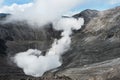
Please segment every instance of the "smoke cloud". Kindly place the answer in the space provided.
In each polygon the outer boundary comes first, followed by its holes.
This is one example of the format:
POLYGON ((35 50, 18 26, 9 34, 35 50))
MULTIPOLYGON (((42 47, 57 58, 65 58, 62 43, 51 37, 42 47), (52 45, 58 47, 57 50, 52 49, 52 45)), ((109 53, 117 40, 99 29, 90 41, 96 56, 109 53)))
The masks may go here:
POLYGON ((62 15, 66 13, 70 10, 74 8, 81 3, 82 3, 83 0, 35 0, 33 1, 35 2, 21 5, 14 4, 10 6, 3 6, 0 10, 0 12, 11 13, 13 15, 10 19, 10 21, 13 20, 21 20, 19 21, 27 20, 29 24, 39 24, 37 25, 42 26, 48 23, 53 22, 57 19, 59 19, 62 15))
POLYGON ((84 22, 83 18, 79 18, 78 20, 73 18, 62 18, 62 19, 55 23, 54 25, 56 30, 63 30, 62 35, 61 33, 62 38, 58 40, 56 38, 53 44, 52 45, 52 46, 48 51, 45 56, 43 56, 41 55, 41 51, 37 50, 35 50, 31 49, 25 52, 18 53, 16 56, 15 54, 14 61, 17 65, 19 67, 23 69, 26 75, 31 75, 35 77, 39 77, 43 75, 44 73, 45 72, 49 70, 54 69, 60 66, 61 66, 62 62, 60 60, 61 55, 65 53, 70 47, 71 42, 71 38, 70 36, 72 33, 73 28, 75 30, 77 30, 81 28, 81 27, 84 23, 84 22))
POLYGON ((0 10, 0 12, 10 13, 13 15, 7 20, 10 21, 16 20, 19 21, 27 21, 27 22, 35 27, 35 25, 39 25, 37 26, 41 27, 49 23, 53 23, 53 28, 57 30, 61 30, 63 31, 61 34, 62 38, 58 40, 56 38, 54 41, 50 49, 47 51, 45 56, 42 55, 40 50, 32 49, 30 49, 25 52, 21 52, 16 54, 13 59, 14 61, 14 63, 16 63, 18 67, 22 68, 24 72, 26 75, 30 75, 35 77, 39 77, 43 75, 46 71, 57 68, 57 67, 61 66, 62 62, 60 61, 61 55, 65 53, 70 47, 71 42, 71 38, 70 35, 72 34, 72 30, 76 30, 80 29, 84 22, 83 18, 76 19, 71 17, 72 18, 61 18, 62 15, 66 13, 70 10, 74 8, 82 2, 84 0, 36 0, 32 3, 24 4, 22 5, 14 4, 10 6, 3 6, 0 10))
POLYGON ((42 76, 44 72, 48 71, 49 70, 60 66, 61 64, 61 62, 59 60, 59 56, 55 55, 45 56, 41 56, 41 51, 32 49, 27 50, 29 51, 19 53, 14 57, 14 61, 17 65, 18 67, 22 68, 24 72, 26 75, 30 75, 36 77, 42 76))

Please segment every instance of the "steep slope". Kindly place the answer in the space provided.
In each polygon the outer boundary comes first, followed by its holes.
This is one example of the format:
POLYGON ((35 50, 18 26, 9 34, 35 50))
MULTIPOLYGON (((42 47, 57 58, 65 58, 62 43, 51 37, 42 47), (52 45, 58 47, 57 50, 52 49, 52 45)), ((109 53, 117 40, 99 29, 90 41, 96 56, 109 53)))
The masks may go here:
POLYGON ((119 71, 119 59, 115 59, 120 57, 120 40, 119 36, 120 30, 120 23, 119 25, 120 17, 120 7, 117 7, 115 8, 99 12, 98 11, 88 10, 82 12, 82 13, 75 15, 76 18, 76 16, 80 17, 84 17, 84 15, 82 14, 88 15, 85 13, 92 11, 94 12, 90 14, 89 12, 89 16, 95 15, 93 17, 89 17, 88 21, 86 23, 83 27, 84 27, 83 29, 73 34, 72 38, 72 42, 71 47, 69 51, 63 55, 63 64, 59 69, 59 71, 55 72, 54 76, 55 75, 59 77, 65 77, 69 78, 73 80, 118 80, 120 79, 119 77, 120 73, 115 71, 119 71), (103 63, 99 63, 102 62, 104 62, 103 63), (107 61, 105 62, 102 61, 107 61))
POLYGON ((119 60, 120 54, 120 7, 115 8, 103 11, 99 11, 93 10, 88 9, 80 13, 73 16, 73 17, 77 18, 82 17, 85 19, 85 24, 82 28, 81 30, 76 31, 75 30, 73 35, 72 36, 72 42, 71 47, 68 52, 65 53, 62 58, 63 60, 63 65, 57 69, 59 70, 57 71, 54 70, 46 72, 44 76, 41 78, 34 78, 29 76, 25 76, 21 69, 19 69, 10 61, 9 57, 14 55, 14 54, 18 52, 25 51, 30 48, 37 49, 41 49, 42 51, 46 51, 50 46, 53 41, 54 38, 59 38, 60 36, 59 37, 60 32, 58 32, 53 29, 51 24, 47 25, 46 24, 46 28, 38 28, 36 29, 29 25, 24 22, 17 22, 7 23, 3 24, 1 21, 0 26, 0 47, 2 47, 3 48, 1 54, 5 53, 7 53, 7 58, 5 54, 4 57, 1 57, 0 62, 0 79, 4 80, 20 80, 24 79, 29 80, 29 79, 34 80, 40 80, 38 79, 47 80, 51 80, 55 79, 68 80, 119 80, 120 78, 119 68, 120 64, 120 58, 119 60), (8 75, 8 79, 6 79, 4 78, 8 75))
POLYGON ((64 55, 65 59, 66 60, 64 61, 68 63, 69 60, 71 60, 70 64, 66 65, 71 67, 84 65, 94 63, 103 61, 120 57, 119 53, 120 47, 120 43, 119 39, 120 33, 120 22, 119 24, 120 18, 120 8, 118 7, 116 8, 104 11, 99 12, 97 17, 93 17, 88 23, 83 30, 73 35, 72 39, 71 50, 69 50, 69 52, 64 55))

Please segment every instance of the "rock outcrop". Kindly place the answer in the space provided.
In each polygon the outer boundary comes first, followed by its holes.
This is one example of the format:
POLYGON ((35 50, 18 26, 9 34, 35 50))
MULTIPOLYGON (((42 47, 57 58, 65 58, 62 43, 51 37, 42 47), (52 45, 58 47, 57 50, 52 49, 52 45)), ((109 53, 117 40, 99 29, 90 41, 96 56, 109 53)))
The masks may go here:
POLYGON ((1 57, 0 62, 0 79, 5 80, 56 80, 105 80, 120 80, 120 57, 120 7, 115 8, 103 11, 99 11, 93 10, 88 9, 80 13, 73 16, 73 17, 77 18, 82 17, 85 19, 85 24, 82 28, 81 30, 76 31, 75 30, 73 35, 72 36, 72 42, 71 47, 63 56, 62 54, 63 63, 61 67, 57 68, 59 70, 52 70, 47 72, 40 78, 34 78, 29 76, 25 76, 21 69, 17 68, 10 60, 9 57, 15 55, 15 53, 22 52, 20 51, 25 51, 30 48, 34 48, 39 49, 43 51, 46 51, 50 46, 54 39, 55 38, 59 38, 61 33, 56 31, 52 28, 52 24, 46 25, 46 27, 44 28, 39 28, 35 29, 31 26, 27 24, 24 22, 18 22, 4 23, 4 25, 1 21, 0 26, 0 40, 1 54, 7 54, 3 56, 5 57, 1 57))

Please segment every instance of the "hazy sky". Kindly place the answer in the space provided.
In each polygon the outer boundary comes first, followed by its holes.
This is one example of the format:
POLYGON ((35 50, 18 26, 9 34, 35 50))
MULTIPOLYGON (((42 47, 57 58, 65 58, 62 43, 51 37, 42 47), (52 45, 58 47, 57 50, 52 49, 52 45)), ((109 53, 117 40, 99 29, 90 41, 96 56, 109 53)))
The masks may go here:
POLYGON ((4 0, 4 4, 6 5, 10 5, 14 3, 20 4, 24 4, 34 1, 32 0, 4 0))
MULTIPOLYGON (((110 8, 117 6, 119 6, 120 4, 120 0, 83 0, 84 4, 83 2, 80 6, 77 7, 75 11, 80 10, 89 9, 87 8, 92 9, 102 10, 110 8)), ((32 2, 34 0, 4 0, 3 4, 6 5, 12 5, 14 3, 20 4, 24 4, 32 2)), ((2 1, 3 0, 1 0, 1 1, 2 1)))
MULTIPOLYGON (((103 10, 111 8, 118 6, 120 6, 120 0, 80 0, 81 2, 81 4, 67 13, 69 15, 74 14, 72 13, 76 13, 82 11, 86 9, 90 9, 103 10)), ((10 6, 15 3, 18 5, 28 4, 29 3, 34 3, 32 2, 36 0, 0 0, 0 6, 2 9, 2 6, 10 6)), ((49 1, 51 0, 47 0, 49 1)))

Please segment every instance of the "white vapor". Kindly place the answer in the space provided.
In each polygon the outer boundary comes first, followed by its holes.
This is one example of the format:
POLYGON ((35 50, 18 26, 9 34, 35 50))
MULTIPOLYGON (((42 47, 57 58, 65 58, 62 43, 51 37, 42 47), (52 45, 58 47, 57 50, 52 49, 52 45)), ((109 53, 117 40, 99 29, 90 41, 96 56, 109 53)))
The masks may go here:
POLYGON ((55 18, 60 18, 62 15, 66 13, 70 10, 74 8, 83 2, 83 0, 35 0, 33 1, 35 2, 21 5, 14 4, 10 6, 3 6, 0 10, 0 12, 5 12, 9 13, 10 12, 13 16, 10 18, 13 20, 22 20, 20 21, 26 20, 31 24, 39 24, 37 25, 42 26, 48 23, 53 22, 57 19, 55 18))
POLYGON ((109 3, 113 5, 115 4, 119 4, 120 2, 120 0, 109 0, 109 3))
POLYGON ((22 68, 24 72, 26 75, 30 75, 36 77, 42 76, 46 71, 57 68, 57 67, 61 66, 62 62, 60 60, 61 55, 67 51, 70 47, 71 42, 71 38, 70 35, 72 34, 72 30, 76 30, 80 29, 84 22, 83 18, 79 18, 78 20, 73 18, 62 18, 61 20, 61 16, 66 13, 70 10, 74 8, 82 2, 84 0, 36 0, 32 3, 31 3, 20 5, 14 4, 10 6, 4 6, 0 9, 0 13, 1 12, 11 13, 13 15, 8 19, 10 20, 6 19, 9 21, 13 20, 24 21, 24 20, 35 27, 35 25, 37 25, 41 27, 49 23, 53 23, 54 26, 52 27, 55 28, 57 30, 63 30, 63 32, 61 34, 62 38, 58 40, 56 39, 55 38, 54 42, 49 50, 47 51, 45 56, 42 55, 40 50, 32 49, 27 50, 29 51, 17 53, 14 57, 14 61, 17 65, 18 67, 22 68))
POLYGON ((25 11, 25 10, 33 5, 33 3, 31 3, 19 5, 15 3, 10 6, 4 6, 1 8, 0 9, 0 13, 10 13, 14 15, 12 16, 17 15, 19 15, 17 14, 25 11))
POLYGON ((22 68, 25 74, 27 75, 31 75, 35 77, 38 77, 43 75, 43 73, 49 70, 57 67, 61 65, 61 62, 59 62, 59 56, 55 55, 47 56, 41 56, 41 51, 37 50, 29 49, 28 51, 24 52, 18 53, 14 58, 15 61, 14 61, 17 65, 18 67, 22 68))
POLYGON ((49 70, 54 69, 60 66, 61 66, 62 62, 60 60, 61 55, 67 51, 70 47, 71 42, 71 38, 70 35, 72 34, 72 30, 76 30, 80 29, 83 24, 84 24, 84 19, 82 18, 77 19, 79 20, 72 18, 64 18, 60 20, 54 24, 55 29, 58 30, 63 30, 62 35, 61 33, 62 38, 58 40, 56 38, 53 44, 52 43, 52 47, 47 51, 45 56, 43 56, 42 57, 41 52, 42 51, 36 50, 31 49, 25 52, 18 53, 16 56, 15 54, 14 61, 17 65, 19 67, 23 69, 26 75, 31 75, 35 77, 39 77, 43 75, 44 73, 45 72, 49 70))
POLYGON ((0 0, 0 6, 1 8, 3 1, 4 3, 4 0, 0 0))

